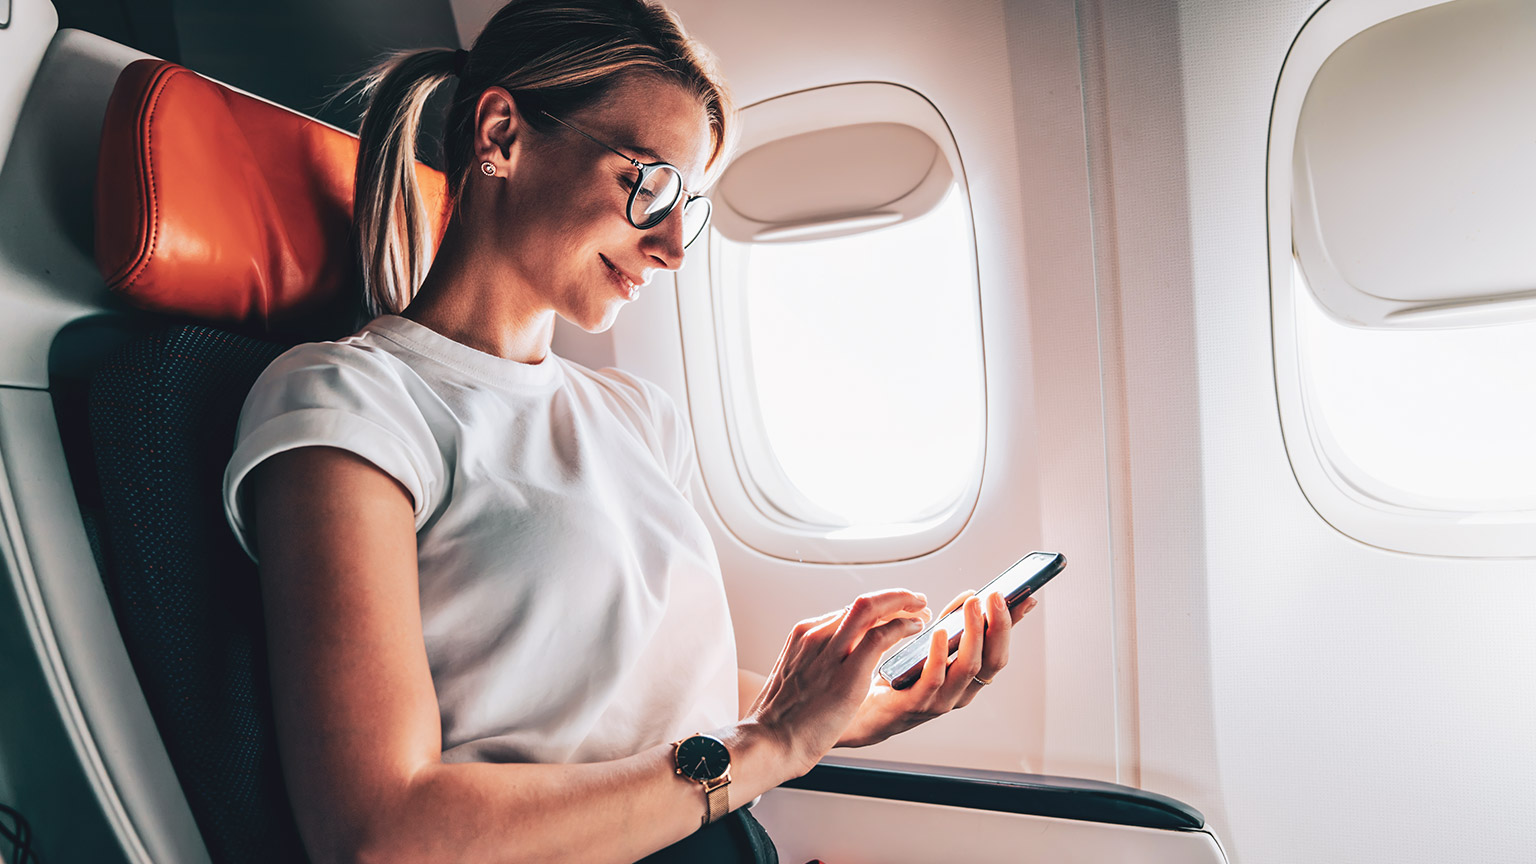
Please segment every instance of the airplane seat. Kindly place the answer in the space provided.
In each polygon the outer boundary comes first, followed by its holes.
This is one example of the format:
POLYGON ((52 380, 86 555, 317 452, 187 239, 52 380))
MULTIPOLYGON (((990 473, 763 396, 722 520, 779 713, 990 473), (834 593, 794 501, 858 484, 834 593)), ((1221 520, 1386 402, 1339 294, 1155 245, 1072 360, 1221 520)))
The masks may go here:
MULTIPOLYGON (((3 46, 35 48, 34 64, 19 71, 20 108, 0 124, 0 381, 0 615, 0 650, 18 666, 0 710, 0 795, 26 804, 28 818, 59 860, 190 862, 304 860, 285 794, 273 740, 256 572, 224 523, 219 491, 243 397, 263 368, 292 343, 350 333, 353 281, 349 234, 356 138, 340 130, 87 33, 55 31, 47 3, 23 0, 3 46)), ((418 165, 435 236, 441 237, 446 190, 442 174, 418 165)))
MULTIPOLYGON (((263 622, 255 565, 242 553, 222 514, 221 487, 244 397, 263 369, 290 345, 305 338, 334 338, 354 330, 350 226, 356 138, 309 118, 231 90, 171 62, 143 59, 124 68, 106 108, 96 191, 96 261, 109 287, 140 308, 256 332, 265 338, 180 322, 129 341, 92 376, 89 392, 90 433, 103 506, 103 572, 126 647, 179 780, 214 861, 303 861, 278 762, 267 684, 263 622)), ((422 178, 442 228, 443 176, 422 166, 422 178)))

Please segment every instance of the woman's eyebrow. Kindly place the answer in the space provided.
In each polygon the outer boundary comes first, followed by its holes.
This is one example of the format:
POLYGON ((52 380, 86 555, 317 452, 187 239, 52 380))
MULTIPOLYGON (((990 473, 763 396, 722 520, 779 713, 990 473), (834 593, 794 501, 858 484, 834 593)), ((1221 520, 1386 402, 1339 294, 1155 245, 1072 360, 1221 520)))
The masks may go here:
POLYGON ((666 160, 654 151, 648 148, 628 143, 621 143, 620 147, 630 152, 646 158, 654 162, 666 162, 666 160))
POLYGON ((671 165, 682 173, 683 169, 678 163, 669 161, 652 149, 632 143, 620 137, 619 142, 615 146, 619 149, 638 157, 643 161, 656 162, 661 162, 671 165))

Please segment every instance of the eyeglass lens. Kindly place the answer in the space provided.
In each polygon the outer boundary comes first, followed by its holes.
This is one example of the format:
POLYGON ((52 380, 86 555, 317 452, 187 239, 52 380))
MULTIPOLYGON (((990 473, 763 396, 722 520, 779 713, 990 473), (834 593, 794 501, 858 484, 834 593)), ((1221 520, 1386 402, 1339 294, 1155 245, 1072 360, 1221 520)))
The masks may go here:
POLYGON ((655 165, 642 170, 639 186, 631 197, 629 207, 629 217, 632 223, 643 229, 653 227, 664 219, 676 203, 682 191, 682 182, 679 173, 667 165, 655 165))
MULTIPOLYGON (((671 165, 651 165, 642 170, 639 185, 630 199, 628 216, 632 224, 643 230, 651 228, 665 220, 683 193, 682 177, 671 165)), ((709 219, 711 208, 708 199, 698 197, 684 203, 683 224, 684 246, 689 245, 698 237, 709 219)))
POLYGON ((711 204, 708 198, 698 197, 684 204, 683 221, 684 247, 691 245, 699 236, 707 224, 711 213, 711 204))

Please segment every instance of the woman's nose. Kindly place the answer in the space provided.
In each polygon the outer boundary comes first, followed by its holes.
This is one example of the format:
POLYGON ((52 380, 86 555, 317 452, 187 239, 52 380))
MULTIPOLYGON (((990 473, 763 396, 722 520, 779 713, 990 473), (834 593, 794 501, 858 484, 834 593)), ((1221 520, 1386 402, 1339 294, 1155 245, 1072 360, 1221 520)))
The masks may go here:
POLYGON ((680 202, 659 224, 645 231, 644 234, 648 247, 645 252, 663 269, 676 270, 682 266, 686 254, 684 245, 683 228, 683 207, 680 202))

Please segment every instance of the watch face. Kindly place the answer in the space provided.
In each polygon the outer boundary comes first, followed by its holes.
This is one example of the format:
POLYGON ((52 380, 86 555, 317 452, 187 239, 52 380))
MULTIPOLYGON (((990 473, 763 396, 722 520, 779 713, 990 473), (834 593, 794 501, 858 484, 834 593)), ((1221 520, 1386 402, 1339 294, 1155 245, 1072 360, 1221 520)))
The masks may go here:
POLYGON ((725 773, 730 763, 729 752, 721 741, 712 737, 703 735, 695 735, 681 742, 676 749, 675 760, 677 769, 684 775, 694 780, 703 781, 716 779, 725 773))

